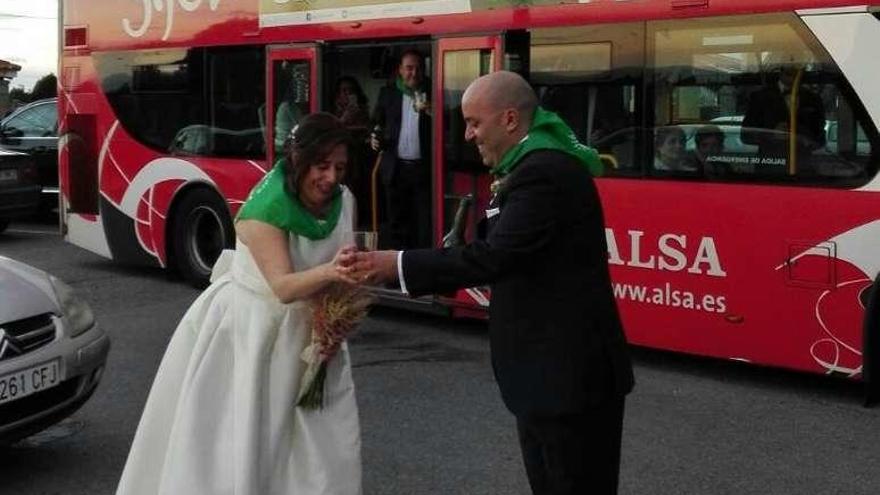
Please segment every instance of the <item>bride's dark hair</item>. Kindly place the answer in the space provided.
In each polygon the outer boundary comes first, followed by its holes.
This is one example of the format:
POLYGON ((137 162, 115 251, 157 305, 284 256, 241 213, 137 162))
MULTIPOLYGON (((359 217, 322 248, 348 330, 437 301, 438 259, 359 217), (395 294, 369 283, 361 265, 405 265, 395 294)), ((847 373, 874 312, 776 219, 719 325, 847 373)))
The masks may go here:
POLYGON ((311 167, 323 161, 333 150, 337 146, 341 144, 349 148, 351 144, 350 134, 340 119, 329 113, 320 112, 306 116, 293 130, 285 142, 284 151, 285 162, 283 166, 285 188, 287 193, 293 197, 297 197, 302 181, 311 167))

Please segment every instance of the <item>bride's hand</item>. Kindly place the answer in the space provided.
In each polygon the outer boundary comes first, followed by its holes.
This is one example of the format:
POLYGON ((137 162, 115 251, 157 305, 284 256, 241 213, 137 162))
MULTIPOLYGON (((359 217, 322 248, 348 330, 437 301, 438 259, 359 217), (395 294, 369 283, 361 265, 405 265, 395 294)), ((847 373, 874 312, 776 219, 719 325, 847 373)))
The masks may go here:
POLYGON ((337 282, 342 282, 352 284, 356 284, 360 281, 355 277, 355 255, 357 248, 352 245, 347 245, 339 249, 333 259, 328 265, 328 275, 331 280, 337 282))

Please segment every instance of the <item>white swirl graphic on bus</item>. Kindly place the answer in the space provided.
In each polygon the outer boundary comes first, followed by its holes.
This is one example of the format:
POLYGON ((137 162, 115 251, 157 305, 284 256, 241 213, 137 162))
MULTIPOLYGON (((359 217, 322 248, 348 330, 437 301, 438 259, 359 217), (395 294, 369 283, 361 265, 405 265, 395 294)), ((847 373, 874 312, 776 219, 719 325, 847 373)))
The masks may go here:
MULTIPOLYGON (((844 336, 839 335, 826 321, 823 312, 826 300, 837 292, 843 292, 843 296, 853 298, 861 305, 858 296, 861 290, 867 289, 872 282, 869 278, 846 281, 836 285, 835 291, 825 290, 819 297, 815 305, 815 317, 825 336, 814 342, 810 348, 810 353, 815 362, 825 369, 827 374, 835 373, 842 373, 850 377, 858 376, 862 371, 862 365, 854 366, 844 364, 851 361, 854 356, 860 362, 863 355, 854 342, 847 342, 844 336), (847 286, 856 290, 846 290, 847 286)), ((865 310, 865 306, 860 306, 861 311, 865 310)))
MULTIPOLYGON (((134 38, 140 38, 148 31, 152 24, 152 20, 153 12, 160 13, 164 10, 166 19, 165 24, 165 30, 161 39, 164 41, 169 38, 173 25, 175 9, 175 1, 183 11, 192 12, 198 9, 204 0, 142 0, 143 8, 143 20, 141 25, 137 28, 132 28, 132 22, 129 18, 122 19, 122 26, 127 35, 134 38)), ((216 11, 221 0, 207 0, 209 7, 212 11, 216 11)))
POLYGON ((838 282, 833 289, 826 289, 817 298, 814 309, 814 316, 823 334, 813 342, 809 350, 811 356, 818 365, 825 369, 827 374, 840 373, 852 377, 862 373, 862 352, 859 347, 861 332, 846 331, 855 326, 861 329, 861 323, 857 317, 854 321, 833 321, 834 310, 844 305, 857 305, 863 313, 865 309, 859 294, 870 287, 872 283, 872 277, 880 271, 880 257, 876 257, 877 249, 877 239, 880 239, 880 220, 875 220, 846 231, 805 251, 777 266, 775 270, 781 270, 793 261, 813 255, 821 255, 821 251, 816 250, 822 243, 836 245, 836 258, 850 264, 862 272, 864 276, 838 282))

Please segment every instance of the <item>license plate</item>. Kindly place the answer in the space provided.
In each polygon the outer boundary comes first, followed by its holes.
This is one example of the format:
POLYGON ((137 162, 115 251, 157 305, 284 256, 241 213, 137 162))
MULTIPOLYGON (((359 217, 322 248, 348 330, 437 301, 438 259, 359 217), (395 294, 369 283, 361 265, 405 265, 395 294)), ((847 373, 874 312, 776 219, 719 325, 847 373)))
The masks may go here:
POLYGON ((0 377, 0 404, 13 401, 50 388, 59 384, 61 380, 58 362, 57 360, 38 365, 1 376, 0 377))
POLYGON ((7 169, 5 170, 0 170, 0 182, 16 182, 18 179, 18 171, 15 169, 7 169))

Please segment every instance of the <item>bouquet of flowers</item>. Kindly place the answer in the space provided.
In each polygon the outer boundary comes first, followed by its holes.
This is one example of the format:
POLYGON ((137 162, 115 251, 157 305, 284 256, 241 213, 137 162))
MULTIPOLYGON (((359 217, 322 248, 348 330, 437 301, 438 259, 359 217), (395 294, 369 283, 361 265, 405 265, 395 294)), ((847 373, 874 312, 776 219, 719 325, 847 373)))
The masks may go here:
POLYGON ((375 298, 362 287, 333 284, 317 295, 311 301, 312 322, 311 343, 302 352, 301 357, 308 365, 300 383, 300 391, 297 401, 297 405, 306 409, 319 409, 323 407, 324 387, 327 371, 327 363, 336 353, 342 343, 352 332, 358 323, 367 315, 369 306, 375 298))

